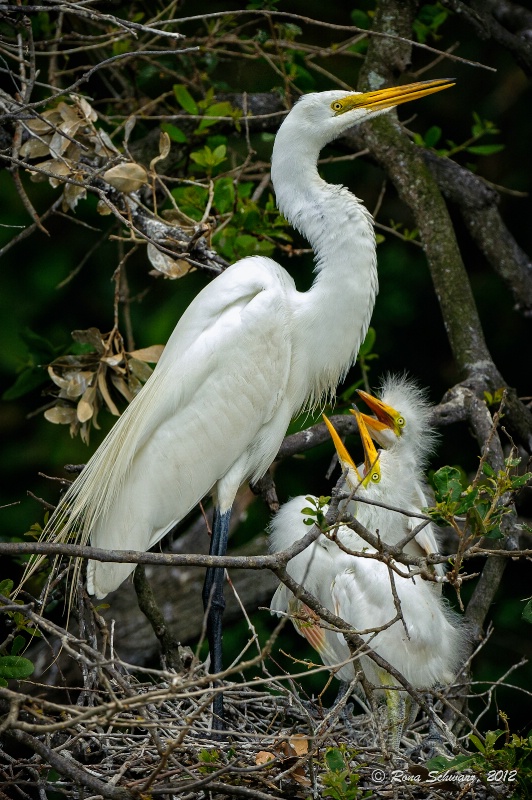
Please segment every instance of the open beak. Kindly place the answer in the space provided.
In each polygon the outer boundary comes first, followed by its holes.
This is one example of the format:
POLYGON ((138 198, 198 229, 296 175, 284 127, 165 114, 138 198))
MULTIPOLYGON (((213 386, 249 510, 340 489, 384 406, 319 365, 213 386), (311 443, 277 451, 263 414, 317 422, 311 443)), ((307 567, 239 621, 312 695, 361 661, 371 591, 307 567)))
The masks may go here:
MULTIPOLYGON (((385 428, 391 429, 397 437, 401 436, 405 425, 405 421, 400 412, 399 412, 379 399, 369 394, 362 390, 357 390, 358 393, 376 416, 376 420, 366 416, 362 415, 369 426, 373 428, 378 433, 385 428)), ((356 415, 353 410, 352 413, 356 415)))
POLYGON ((370 110, 381 110, 414 100, 450 87, 455 84, 455 79, 437 79, 424 81, 358 94, 354 94, 342 100, 342 108, 336 113, 341 114, 356 108, 366 108, 370 110))
POLYGON ((362 482, 362 479, 356 465, 329 419, 323 414, 322 416, 331 436, 343 471, 346 473, 346 478, 352 488, 354 488, 362 482))
POLYGON ((361 439, 364 451, 364 471, 363 486, 366 486, 370 483, 376 483, 380 481, 380 470, 379 455, 371 436, 365 421, 366 417, 357 410, 352 412, 356 418, 361 439))

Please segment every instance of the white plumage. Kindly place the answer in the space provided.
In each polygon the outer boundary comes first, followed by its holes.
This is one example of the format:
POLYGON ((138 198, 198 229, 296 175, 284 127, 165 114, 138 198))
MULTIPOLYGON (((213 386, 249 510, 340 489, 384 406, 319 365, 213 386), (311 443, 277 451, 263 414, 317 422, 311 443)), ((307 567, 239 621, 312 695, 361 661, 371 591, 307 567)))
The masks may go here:
MULTIPOLYGON (((372 553, 376 550, 347 526, 341 526, 335 535, 347 553, 325 535, 320 535, 314 543, 288 563, 287 570, 292 578, 303 585, 324 606, 347 622, 357 631, 369 631, 362 636, 373 650, 401 673, 415 688, 424 689, 451 682, 462 659, 465 635, 460 620, 441 597, 441 586, 417 576, 405 578, 393 571, 393 579, 403 619, 376 633, 370 632, 387 624, 397 616, 388 567, 381 561, 355 553, 372 553)), ((349 489, 357 492, 348 509, 373 534, 378 533, 382 542, 394 545, 414 530, 420 520, 363 502, 365 498, 412 512, 419 512, 422 506, 416 502, 419 492, 427 492, 421 471, 435 438, 428 423, 430 408, 424 396, 413 383, 404 379, 391 378, 384 384, 379 407, 374 401, 372 409, 386 407, 390 421, 399 419, 401 434, 390 434, 377 426, 369 430, 382 430, 381 440, 387 442, 389 449, 377 453, 371 444, 365 416, 357 414, 365 453, 364 466, 357 468, 338 437, 334 436, 340 460, 346 472, 349 489), (400 413, 391 407, 391 398, 401 407, 400 413)), ((349 660, 350 652, 343 637, 321 626, 318 619, 282 584, 272 598, 271 611, 296 615, 294 622, 297 629, 315 648, 326 665, 336 668, 337 677, 345 681, 354 679, 354 669, 350 663, 337 669, 338 664, 349 660), (306 614, 309 620, 301 623, 306 614)), ((366 677, 386 699, 393 743, 398 745, 408 704, 405 693, 388 687, 400 684, 367 656, 362 655, 360 661, 366 677)), ((271 524, 271 549, 275 552, 285 549, 308 533, 302 510, 310 502, 301 495, 283 506, 271 524)), ((405 552, 415 556, 438 551, 435 533, 430 527, 418 543, 419 534, 405 548, 405 552)), ((408 572, 408 566, 395 563, 402 573, 408 572)), ((437 571, 441 576, 445 572, 440 565, 437 571)))
MULTIPOLYGON (((375 486, 373 498, 415 514, 432 505, 434 501, 433 494, 424 477, 424 471, 438 439, 437 433, 430 423, 431 407, 425 391, 420 388, 415 381, 405 376, 389 375, 384 379, 377 397, 362 391, 358 392, 376 416, 361 415, 372 438, 383 448, 379 460, 381 468, 386 472, 387 479, 379 486, 375 486), (393 475, 395 480, 388 480, 393 475)), ((436 528, 432 523, 427 523, 404 548, 405 552, 413 556, 423 556, 438 552, 438 538, 436 528)), ((419 526, 422 520, 417 516, 403 517, 387 514, 390 525, 401 522, 404 527, 395 537, 391 530, 388 535, 390 544, 395 544, 419 526)), ((382 510, 368 506, 364 511, 366 527, 374 531, 381 522, 382 510)), ((446 572, 442 563, 434 565, 434 570, 440 577, 446 572)), ((432 589, 441 590, 440 584, 431 584, 432 589)))
MULTIPOLYGON (((352 126, 404 102, 453 85, 443 79, 366 93, 332 91, 302 96, 278 130, 273 150, 271 174, 280 211, 310 241, 316 256, 316 279, 308 292, 298 292, 290 275, 272 260, 260 257, 245 258, 227 269, 197 296, 179 321, 154 372, 66 494, 43 533, 51 541, 76 541, 102 548, 146 550, 154 545, 210 491, 216 499, 211 553, 222 556, 226 550, 230 510, 238 488, 247 479, 257 480, 273 461, 292 416, 304 406, 334 392, 337 384, 353 363, 369 323, 377 288, 375 241, 371 215, 345 187, 327 185, 317 173, 319 150, 352 126)), ((221 670, 221 616, 223 609, 223 569, 208 569, 204 590, 212 672, 221 670)), ((133 569, 135 565, 88 562, 87 590, 100 599, 117 588, 133 569)))

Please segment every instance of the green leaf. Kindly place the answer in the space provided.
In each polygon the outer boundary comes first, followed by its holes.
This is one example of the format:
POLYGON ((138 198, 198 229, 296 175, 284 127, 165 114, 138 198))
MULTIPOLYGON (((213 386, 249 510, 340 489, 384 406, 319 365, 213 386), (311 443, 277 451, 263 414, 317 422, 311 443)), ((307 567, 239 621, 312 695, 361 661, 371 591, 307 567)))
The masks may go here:
POLYGON ((162 131, 166 132, 172 141, 179 143, 184 143, 188 142, 188 138, 182 130, 176 126, 170 123, 165 123, 163 122, 160 127, 162 131))
POLYGON ((367 13, 364 11, 359 9, 355 9, 351 11, 351 19, 354 25, 359 28, 365 30, 369 29, 370 25, 370 20, 367 13))
POLYGON ((470 734, 469 739, 479 752, 485 754, 486 750, 485 746, 483 744, 478 737, 474 734, 470 734))
POLYGON ((316 516, 318 512, 316 508, 306 507, 300 510, 302 511, 299 513, 303 514, 307 514, 312 516, 316 516))
POLYGON ((467 152, 477 155, 489 155, 500 152, 506 147, 502 144, 493 144, 491 145, 478 145, 472 146, 465 148, 467 152))
POLYGON ((366 356, 370 354, 373 349, 376 339, 376 332, 374 328, 370 327, 368 330, 364 340, 362 344, 359 349, 359 355, 366 356))
POLYGON ((38 361, 45 362, 54 358, 56 354, 56 348, 46 339, 28 328, 25 328, 20 334, 21 339, 32 353, 37 356, 38 361))
POLYGON ((433 478, 435 488, 438 500, 446 500, 452 502, 458 501, 462 492, 460 477, 460 472, 455 467, 445 466, 435 472, 433 478))
POLYGON ((227 101, 215 103, 207 108, 205 112, 205 116, 210 118, 203 118, 200 122, 195 132, 199 133, 209 127, 218 123, 220 121, 215 117, 225 117, 233 115, 233 106, 227 101))
POLYGON ((32 674, 34 670, 34 665, 30 660, 20 656, 4 656, 0 658, 0 676, 6 679, 12 679, 19 680, 32 674))
POLYGON ((256 254, 258 249, 258 243, 255 237, 247 234, 243 234, 236 237, 234 241, 235 252, 238 253, 240 258, 256 254))
POLYGON ((235 201, 235 189, 232 178, 227 177, 217 179, 214 185, 214 196, 213 200, 215 208, 222 214, 229 212, 233 209, 235 201))
POLYGON ((191 160, 203 167, 208 171, 217 166, 225 160, 226 154, 226 145, 224 144, 218 145, 213 151, 207 144, 201 151, 195 151, 190 153, 191 160))
POLYGON ((178 187, 172 190, 172 194, 178 206, 183 213, 195 220, 201 220, 204 212, 208 197, 208 191, 205 187, 199 186, 188 186, 186 187, 178 187))
POLYGON ((193 99, 188 90, 183 84, 176 84, 172 87, 177 101, 183 109, 192 115, 198 115, 198 107, 195 100, 193 99))
POLYGON ((433 126, 424 134, 424 142, 427 147, 434 147, 437 143, 441 137, 442 133, 442 129, 437 126, 433 126))
POLYGON ((474 504, 478 495, 478 489, 472 489, 471 491, 464 493, 461 497, 455 510, 455 514, 459 515, 463 514, 471 508, 474 504))
POLYGON ((511 479, 512 489, 520 488, 527 484, 532 478, 532 473, 527 473, 520 476, 513 476, 511 479))
POLYGON ((45 370, 41 367, 25 368, 17 377, 13 385, 6 390, 2 395, 2 399, 6 401, 11 401, 19 398, 38 388, 48 381, 48 376, 45 370))
POLYGON ((503 539, 504 535, 501 531, 500 527, 498 524, 491 528, 485 533, 485 538, 492 540, 496 540, 503 539))
POLYGON ((494 470, 489 463, 485 461, 482 466, 482 472, 487 476, 492 478, 495 477, 495 472, 494 470))
POLYGON ((326 751, 325 758, 328 769, 334 772, 340 772, 345 769, 345 763, 344 758, 342 753, 339 749, 335 748, 331 748, 326 751))
POLYGON ((17 656, 25 645, 26 641, 23 636, 17 635, 12 642, 11 651, 10 656, 17 656))
POLYGON ((13 588, 14 584, 13 580, 9 579, 5 579, 0 582, 0 594, 6 597, 9 597, 13 588))
POLYGON ((225 160, 226 154, 227 149, 225 144, 221 144, 215 148, 213 152, 213 155, 215 159, 215 165, 220 163, 225 160))

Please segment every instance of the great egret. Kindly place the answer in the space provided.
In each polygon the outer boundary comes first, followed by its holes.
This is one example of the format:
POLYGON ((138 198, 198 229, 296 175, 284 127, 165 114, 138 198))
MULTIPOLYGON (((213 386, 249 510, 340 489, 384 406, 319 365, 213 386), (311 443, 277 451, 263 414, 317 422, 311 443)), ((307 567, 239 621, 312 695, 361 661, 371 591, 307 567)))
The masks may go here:
MULTIPOLYGON (((386 564, 369 556, 376 550, 347 526, 340 526, 333 540, 323 535, 287 564, 287 573, 317 598, 322 605, 339 616, 359 631, 374 651, 399 671, 415 688, 424 689, 451 681, 461 660, 464 634, 457 615, 448 608, 432 584, 419 576, 405 577, 389 570, 386 564), (392 587, 392 573, 395 592, 403 620, 397 619, 397 610, 392 587), (394 623, 375 633, 371 631, 385 626, 396 618, 394 623)), ((355 498, 349 509, 368 530, 379 535, 383 543, 396 544, 409 533, 408 516, 381 507, 363 503, 364 499, 379 501, 409 511, 412 483, 418 479, 417 470, 395 458, 392 451, 376 453, 363 416, 358 413, 357 418, 364 448, 364 467, 359 470, 328 420, 340 461, 346 473, 346 481, 355 498)), ((337 665, 350 659, 350 653, 342 636, 321 625, 315 615, 283 585, 279 585, 270 606, 273 612, 290 614, 296 628, 318 652, 326 665, 331 666, 340 680, 349 681, 355 676, 352 664, 337 665)), ((398 682, 386 671, 377 666, 369 656, 361 655, 360 662, 366 677, 386 699, 391 745, 398 746, 410 703, 408 694, 400 690, 398 682)), ((285 549, 308 533, 303 509, 310 504, 307 497, 300 496, 283 505, 271 524, 271 549, 275 552, 285 549)), ((420 549, 414 539, 404 550, 418 556, 420 549)), ((393 560, 389 562, 405 575, 409 569, 393 560)))
MULTIPOLYGON (((238 261, 203 289, 181 317, 152 376, 126 410, 66 494, 43 533, 45 538, 57 541, 77 541, 113 550, 151 548, 208 493, 213 494, 215 510, 210 554, 223 555, 226 551, 231 506, 238 488, 246 480, 258 481, 273 461, 292 416, 307 404, 314 404, 334 390, 355 359, 369 322, 377 290, 376 251, 372 217, 359 200, 342 186, 328 185, 317 172, 319 150, 353 126, 405 102, 451 87, 453 81, 441 79, 363 93, 336 90, 304 95, 294 106, 277 133, 272 156, 271 175, 280 211, 311 243, 316 257, 316 277, 310 291, 298 292, 290 275, 271 259, 255 256, 238 261)), ((209 568, 202 597, 208 610, 207 629, 212 673, 222 670, 221 622, 224 605, 222 568, 209 568)), ((116 589, 133 570, 133 565, 88 561, 87 590, 100 599, 116 589)), ((219 695, 214 710, 221 712, 219 695)))

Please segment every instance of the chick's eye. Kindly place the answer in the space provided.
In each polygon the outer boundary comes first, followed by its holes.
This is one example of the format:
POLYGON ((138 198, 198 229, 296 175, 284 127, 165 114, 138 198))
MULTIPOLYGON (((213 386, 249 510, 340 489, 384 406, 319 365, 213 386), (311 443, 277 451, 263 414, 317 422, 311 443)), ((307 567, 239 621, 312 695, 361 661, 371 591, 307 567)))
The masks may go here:
POLYGON ((331 104, 331 106, 332 110, 336 111, 340 111, 342 108, 342 103, 338 101, 336 101, 331 104))
POLYGON ((380 479, 380 475, 378 472, 374 472, 371 477, 372 481, 374 482, 378 482, 380 479))
POLYGON ((400 417, 397 420, 397 425, 400 427, 404 427, 405 423, 405 422, 404 418, 400 417))

